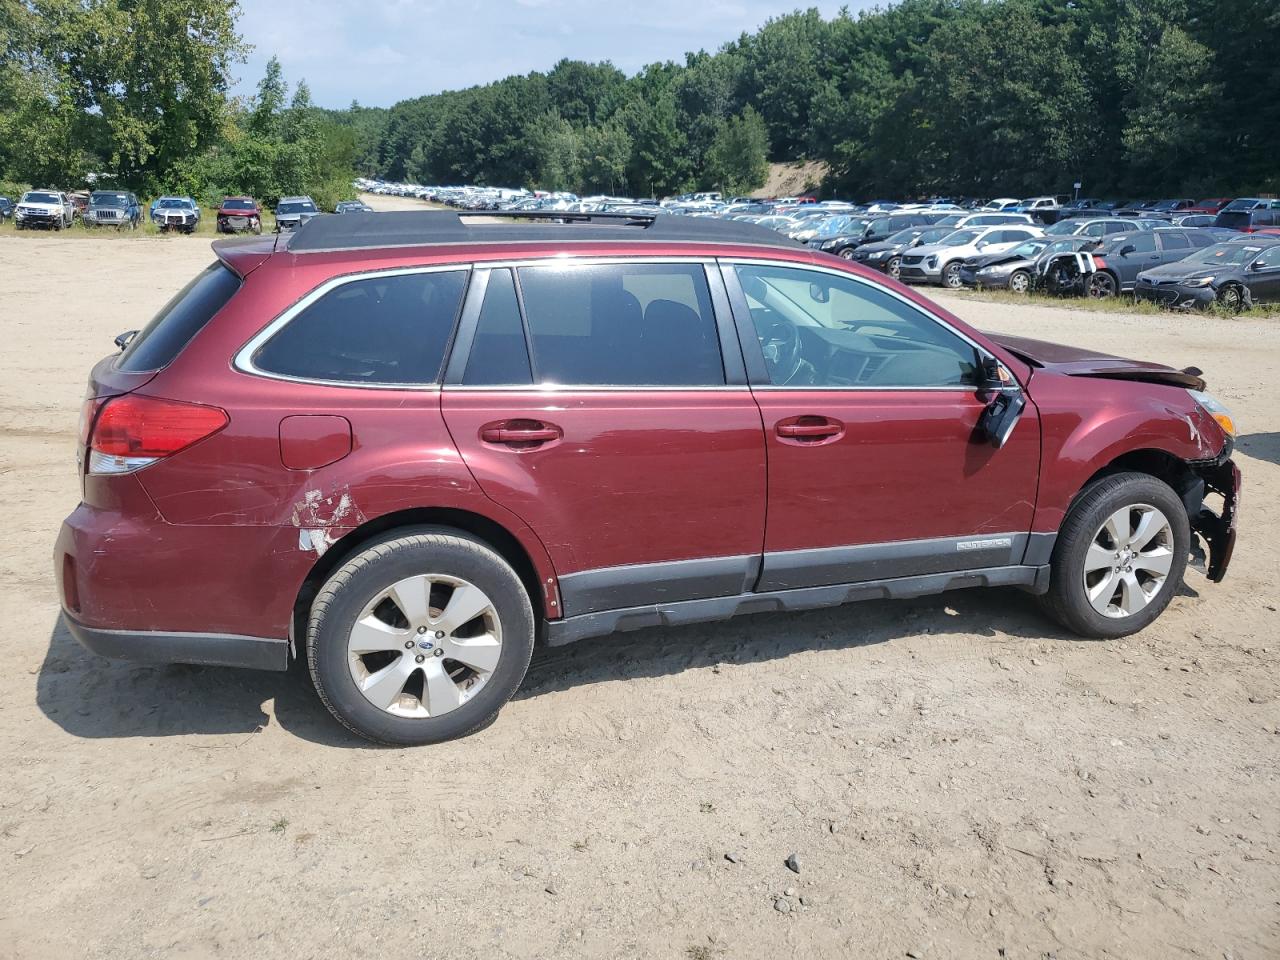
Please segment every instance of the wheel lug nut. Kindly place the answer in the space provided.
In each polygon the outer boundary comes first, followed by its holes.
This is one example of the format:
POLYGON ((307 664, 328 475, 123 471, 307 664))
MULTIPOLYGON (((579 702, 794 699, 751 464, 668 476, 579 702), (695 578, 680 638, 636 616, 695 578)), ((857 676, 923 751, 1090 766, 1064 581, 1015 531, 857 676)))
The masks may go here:
POLYGON ((444 639, 446 634, 442 631, 438 631, 436 634, 436 638, 439 639, 444 639))
POLYGON ((405 649, 414 649, 415 645, 414 641, 410 640, 405 643, 405 649))
POLYGON ((443 656, 444 652, 443 648, 438 648, 434 651, 434 655, 437 657, 443 656))
POLYGON ((418 664, 424 662, 426 658, 425 655, 420 654, 415 657, 415 660, 418 664))
POLYGON ((427 628, 425 626, 421 626, 417 628, 417 633, 421 634, 425 634, 427 632, 427 628))

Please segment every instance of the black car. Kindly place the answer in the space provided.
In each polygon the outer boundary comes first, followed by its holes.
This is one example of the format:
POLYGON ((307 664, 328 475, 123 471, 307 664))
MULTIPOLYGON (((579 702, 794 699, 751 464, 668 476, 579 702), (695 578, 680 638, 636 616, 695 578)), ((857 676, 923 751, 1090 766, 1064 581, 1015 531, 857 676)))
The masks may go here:
POLYGON ((1037 286, 1043 273, 1042 266, 1049 256, 1064 253, 1072 253, 1089 250, 1100 242, 1097 238, 1085 235, 1060 237, 1042 237, 1031 239, 1009 250, 965 258, 960 273, 961 283, 980 289, 1003 288, 1016 293, 1026 293, 1037 286))
POLYGON ((374 209, 362 201, 356 200, 352 201, 344 201, 337 203, 334 213, 343 214, 357 212, 375 212, 374 209))
POLYGON ((12 217, 15 205, 11 198, 0 195, 0 223, 12 217))
POLYGON ((839 235, 812 239, 810 245, 846 259, 854 259, 853 250, 865 244, 880 242, 907 228, 930 226, 945 214, 937 213, 931 214, 927 213, 895 214, 881 216, 851 218, 851 224, 863 220, 860 228, 851 229, 839 235))
POLYGON ((1251 237, 1244 241, 1223 242, 1197 251, 1184 259, 1147 270, 1138 275, 1134 291, 1138 298, 1177 308, 1206 307, 1216 302, 1235 313, 1255 303, 1280 303, 1280 237, 1251 237))
POLYGON ((955 230, 951 227, 939 227, 927 225, 918 225, 903 229, 884 240, 866 244, 851 249, 851 254, 847 258, 882 271, 895 279, 900 279, 901 256, 904 251, 917 246, 936 243, 955 230))

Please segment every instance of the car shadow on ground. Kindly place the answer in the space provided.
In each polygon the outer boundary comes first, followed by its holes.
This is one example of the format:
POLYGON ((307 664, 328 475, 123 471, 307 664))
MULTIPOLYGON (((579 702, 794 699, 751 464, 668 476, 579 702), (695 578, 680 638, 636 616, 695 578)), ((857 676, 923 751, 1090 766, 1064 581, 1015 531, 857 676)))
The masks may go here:
POLYGON ((1236 446, 1238 450, 1248 457, 1274 464, 1280 464, 1280 432, 1267 432, 1243 435, 1237 441, 1236 446))
MULTIPOLYGON (((514 699, 525 699, 595 683, 678 674, 689 669, 781 659, 800 652, 857 648, 909 637, 996 636, 1055 641, 1076 639, 1038 613, 1032 596, 1011 587, 991 590, 964 590, 907 601, 870 601, 802 613, 758 614, 715 623, 639 630, 535 651, 529 673, 514 699)), ((152 665, 109 660, 91 654, 76 643, 59 616, 37 679, 37 704, 43 713, 66 732, 85 739, 251 734, 273 721, 302 739, 329 746, 368 747, 366 742, 348 732, 329 715, 301 667, 281 673, 186 665, 152 665), (271 701, 271 716, 263 709, 271 701)), ((991 656, 990 649, 974 643, 973 657, 991 656)))

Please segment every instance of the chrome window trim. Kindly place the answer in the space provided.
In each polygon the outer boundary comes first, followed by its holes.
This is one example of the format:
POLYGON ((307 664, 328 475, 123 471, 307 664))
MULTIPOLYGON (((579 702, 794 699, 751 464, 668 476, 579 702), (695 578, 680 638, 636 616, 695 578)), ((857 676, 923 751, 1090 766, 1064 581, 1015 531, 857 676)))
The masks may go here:
MULTIPOLYGON (((740 265, 783 267, 794 265, 798 269, 811 270, 851 280, 892 297, 976 349, 980 360, 988 358, 1000 360, 989 349, 908 298, 884 285, 850 272, 815 263, 804 264, 793 261, 758 258, 721 258, 721 263, 731 268, 740 265)), ((977 385, 908 386, 818 386, 774 384, 755 384, 750 388, 754 391, 794 391, 817 392, 828 391, 887 392, 942 392, 976 394, 981 388, 977 385)))
MULTIPOLYGON (((290 322, 321 298, 333 290, 353 282, 375 278, 444 272, 458 272, 470 275, 471 263, 460 263, 385 269, 349 273, 333 277, 311 290, 287 308, 257 333, 236 352, 232 364, 235 370, 252 376, 281 381, 348 388, 403 391, 438 392, 440 387, 438 370, 436 381, 428 383, 380 383, 300 377, 261 369, 253 362, 253 355, 290 322)), ((447 360, 455 330, 451 331, 444 355, 447 360)), ((466 286, 459 307, 466 301, 466 286)), ((457 316, 453 322, 456 329, 457 316)))

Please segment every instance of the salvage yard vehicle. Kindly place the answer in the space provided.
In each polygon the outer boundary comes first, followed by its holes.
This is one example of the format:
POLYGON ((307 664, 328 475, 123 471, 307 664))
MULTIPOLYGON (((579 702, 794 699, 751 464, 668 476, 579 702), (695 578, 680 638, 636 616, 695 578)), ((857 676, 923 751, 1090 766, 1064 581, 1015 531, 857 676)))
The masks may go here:
POLYGON ((60 191, 45 189, 28 191, 23 194, 15 208, 14 219, 16 229, 46 229, 61 230, 72 226, 74 219, 74 208, 68 195, 60 191))
POLYGON ((215 242, 217 260, 91 373, 78 439, 82 501, 61 528, 53 559, 66 624, 80 643, 103 656, 277 669, 303 658, 323 703, 350 730, 380 743, 416 745, 461 736, 487 723, 522 682, 536 641, 557 645, 619 631, 981 586, 1016 585, 1038 595, 1048 615, 1083 637, 1121 637, 1149 626, 1177 593, 1196 537, 1208 546, 1208 579, 1221 581, 1233 551, 1240 473, 1231 459, 1233 423, 1196 372, 975 330, 926 298, 877 273, 744 223, 672 216, 407 212, 316 218, 288 237, 215 242))
POLYGON ((281 198, 275 211, 277 232, 292 231, 319 215, 319 210, 310 196, 281 198))
POLYGON ((1157 228, 1107 238, 1092 254, 1092 272, 1086 279, 1084 291, 1090 298, 1103 299, 1133 290, 1140 272, 1185 258, 1195 250, 1210 246, 1219 239, 1212 233, 1201 229, 1157 228))
POLYGON ((900 279, 901 256, 904 251, 915 247, 936 243, 955 231, 951 227, 917 226, 900 231, 885 240, 859 246, 853 251, 852 256, 847 258, 881 271, 895 279, 900 279))
POLYGON ((1261 228, 1280 227, 1280 200, 1248 198, 1240 198, 1231 201, 1215 216, 1214 226, 1245 232, 1253 232, 1261 228))
POLYGON ((192 197, 164 196, 157 199, 151 209, 151 218, 161 232, 171 232, 176 231, 190 234, 195 232, 201 219, 201 210, 192 197))
POLYGON ((0 195, 0 223, 12 217, 14 213, 15 205, 9 197, 0 195))
POLYGON ((966 258, 960 272, 962 284, 980 289, 1003 288, 1015 293, 1026 293, 1042 285, 1047 261, 1057 254, 1087 250, 1095 246, 1098 241, 1088 236, 1050 237, 1046 236, 1027 241, 1008 250, 966 258))
POLYGON ((1218 302, 1230 312, 1239 312, 1255 304, 1280 302, 1280 238, 1267 238, 1251 235, 1246 242, 1234 241, 1217 244, 1197 251, 1184 259, 1142 272, 1137 277, 1134 291, 1137 298, 1176 308, 1203 308, 1218 302))
POLYGON ((216 230, 220 233, 230 233, 251 232, 259 235, 262 231, 261 216, 261 208, 253 198, 246 196, 228 196, 222 200, 216 214, 216 230))
POLYGON ((996 226, 964 228, 955 231, 935 244, 918 247, 902 255, 900 277, 904 281, 937 283, 958 290, 962 285, 960 273, 964 259, 983 253, 995 253, 1010 249, 1030 239, 1043 235, 1043 229, 1030 226, 996 226))
POLYGON ((136 229, 142 217, 141 207, 135 194, 127 191, 93 191, 89 197, 89 202, 81 220, 85 226, 111 226, 119 230, 126 228, 136 229))

